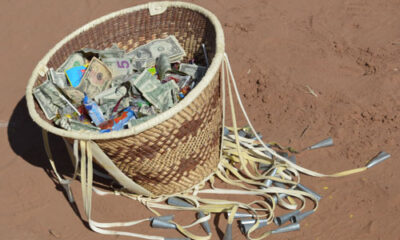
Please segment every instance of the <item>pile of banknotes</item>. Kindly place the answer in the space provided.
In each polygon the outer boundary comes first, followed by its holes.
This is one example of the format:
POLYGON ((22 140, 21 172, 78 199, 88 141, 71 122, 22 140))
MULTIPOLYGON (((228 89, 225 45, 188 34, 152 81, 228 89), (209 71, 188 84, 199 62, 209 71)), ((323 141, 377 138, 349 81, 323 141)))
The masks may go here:
POLYGON ((195 58, 188 63, 181 62, 186 53, 175 37, 171 35, 163 39, 157 39, 136 48, 129 52, 121 49, 115 44, 103 50, 84 48, 71 54, 62 65, 57 69, 50 68, 47 74, 47 80, 33 89, 33 93, 46 118, 53 121, 55 125, 70 131, 90 131, 105 132, 116 131, 129 128, 143 122, 172 107, 182 99, 195 87, 205 74, 207 67, 195 64, 195 58))

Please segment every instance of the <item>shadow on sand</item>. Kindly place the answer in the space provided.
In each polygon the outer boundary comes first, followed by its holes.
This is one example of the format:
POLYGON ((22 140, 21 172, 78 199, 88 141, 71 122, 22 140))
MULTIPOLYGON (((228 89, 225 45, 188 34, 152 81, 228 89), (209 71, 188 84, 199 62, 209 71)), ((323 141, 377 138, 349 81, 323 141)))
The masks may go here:
MULTIPOLYGON (((16 106, 9 121, 8 129, 8 140, 11 147, 14 152, 28 163, 43 169, 46 173, 53 181, 57 190, 63 193, 68 203, 68 198, 63 188, 59 183, 53 172, 43 145, 42 132, 41 128, 33 121, 29 114, 25 97, 23 97, 16 106)), ((58 172, 65 177, 71 178, 73 174, 73 166, 68 154, 65 144, 62 138, 53 134, 49 133, 49 140, 52 153, 58 172)), ((95 178, 93 183, 98 187, 110 184, 109 182, 100 180, 95 178), (99 186, 96 182, 101 184, 99 186)), ((77 215, 82 219, 75 202, 71 204, 71 206, 77 215)), ((82 220, 86 225, 88 224, 82 220)))

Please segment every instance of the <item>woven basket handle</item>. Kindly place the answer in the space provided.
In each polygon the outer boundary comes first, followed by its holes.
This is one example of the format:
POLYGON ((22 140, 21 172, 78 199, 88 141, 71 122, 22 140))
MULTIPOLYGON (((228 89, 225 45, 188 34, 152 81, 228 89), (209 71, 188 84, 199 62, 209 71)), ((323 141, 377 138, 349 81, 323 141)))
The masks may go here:
POLYGON ((168 6, 169 6, 169 2, 165 1, 166 2, 151 2, 148 4, 149 8, 150 15, 157 15, 162 13, 167 10, 168 6))

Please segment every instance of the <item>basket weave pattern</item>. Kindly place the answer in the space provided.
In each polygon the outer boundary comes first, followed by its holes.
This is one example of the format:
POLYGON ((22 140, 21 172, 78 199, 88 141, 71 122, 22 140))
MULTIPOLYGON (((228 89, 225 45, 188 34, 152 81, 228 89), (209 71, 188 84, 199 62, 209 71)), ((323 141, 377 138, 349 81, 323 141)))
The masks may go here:
POLYGON ((145 188, 155 194, 170 194, 183 191, 202 181, 209 175, 216 170, 219 160, 219 154, 221 123, 221 106, 218 76, 215 76, 215 78, 202 94, 191 104, 179 112, 172 118, 154 127, 135 136, 109 141, 95 141, 110 157, 116 165, 126 175, 145 188))
MULTIPOLYGON (((219 152, 222 114, 221 107, 219 74, 216 74, 210 83, 198 97, 186 107, 179 111, 171 118, 155 126, 136 135, 117 139, 100 140, 95 141, 124 174, 151 192, 156 195, 176 193, 183 191, 199 183, 216 170, 219 160, 219 152)), ((211 63, 216 51, 216 36, 213 24, 203 15, 187 8, 169 7, 164 13, 153 16, 145 9, 124 14, 113 18, 94 26, 83 32, 64 44, 50 59, 47 66, 55 69, 59 67, 70 54, 84 47, 99 49, 110 47, 113 43, 117 43, 119 47, 129 51, 152 40, 174 35, 185 50, 187 55, 183 61, 195 58, 198 65, 205 65, 201 43, 206 43, 208 56, 211 63)), ((40 117, 47 121, 43 112, 35 102, 35 108, 40 117)), ((38 77, 34 85, 36 86, 43 82, 46 78, 38 77)))

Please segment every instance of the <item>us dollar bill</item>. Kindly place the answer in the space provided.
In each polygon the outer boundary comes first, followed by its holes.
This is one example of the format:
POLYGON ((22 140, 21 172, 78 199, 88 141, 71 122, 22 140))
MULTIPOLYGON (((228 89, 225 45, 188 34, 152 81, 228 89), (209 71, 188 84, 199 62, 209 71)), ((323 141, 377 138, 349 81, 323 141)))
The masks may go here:
POLYGON ((66 61, 57 69, 57 72, 62 72, 62 73, 67 70, 73 67, 80 66, 81 66, 85 64, 85 60, 82 54, 77 52, 78 53, 74 53, 68 57, 66 61))
POLYGON ((58 107, 51 102, 50 98, 49 98, 42 92, 40 88, 34 88, 33 90, 33 94, 38 103, 45 115, 48 120, 53 120, 56 116, 58 111, 58 107))
POLYGON ((113 78, 130 74, 133 72, 133 66, 131 63, 131 59, 127 57, 108 57, 110 58, 105 58, 101 59, 104 64, 110 69, 113 78))
POLYGON ((62 88, 61 91, 76 105, 81 105, 84 97, 84 93, 75 88, 71 86, 67 86, 69 87, 62 88))
POLYGON ((111 83, 112 77, 111 71, 107 67, 104 63, 103 63, 97 58, 93 57, 83 76, 81 81, 79 85, 76 89, 87 94, 89 98, 94 98, 98 94, 108 88, 111 83))
POLYGON ((201 80, 204 75, 205 75, 207 68, 202 66, 200 66, 193 64, 189 64, 181 63, 179 67, 179 71, 183 72, 189 75, 194 79, 197 80, 201 80))
POLYGON ((60 72, 56 71, 52 68, 50 68, 47 74, 48 74, 48 79, 54 84, 58 87, 62 89, 68 86, 68 84, 66 76, 64 72, 60 72))
POLYGON ((132 63, 138 71, 144 68, 154 66, 157 58, 162 54, 166 54, 171 62, 175 62, 181 60, 186 54, 184 50, 176 38, 172 34, 170 36, 164 39, 157 39, 150 42, 146 44, 136 48, 130 52, 127 53, 127 56, 132 58, 132 63))
POLYGON ((123 57, 124 57, 125 53, 125 51, 121 49, 119 49, 117 45, 115 43, 111 45, 113 46, 112 47, 101 50, 89 48, 82 48, 79 52, 83 55, 89 58, 94 57, 92 56, 97 57, 101 59, 105 58, 114 57, 118 58, 123 57))
POLYGON ((80 121, 73 119, 68 119, 69 127, 71 128, 68 130, 79 131, 98 131, 101 129, 97 127, 87 123, 84 123, 80 121))
POLYGON ((179 91, 179 87, 173 80, 163 84, 158 80, 149 72, 146 69, 134 82, 134 86, 142 93, 143 97, 153 105, 160 111, 164 111, 173 106, 177 101, 176 96, 179 91))
POLYGON ((52 108, 53 104, 56 107, 54 112, 57 114, 62 114, 60 115, 69 114, 75 112, 79 115, 80 115, 79 111, 74 106, 59 90, 51 81, 47 80, 46 81, 42 83, 42 84, 35 88, 36 92, 36 94, 39 94, 39 98, 42 98, 42 104, 43 102, 43 98, 37 90, 41 90, 39 91, 50 101, 46 101, 46 105, 48 105, 52 108))
POLYGON ((68 118, 64 116, 62 117, 60 117, 54 120, 54 123, 62 128, 63 128, 67 130, 71 130, 71 127, 69 122, 69 118, 68 118))
POLYGON ((50 100, 50 101, 60 109, 62 109, 69 105, 68 104, 67 100, 62 94, 56 87, 53 83, 48 80, 47 80, 44 82, 39 86, 38 87, 50 100))
POLYGON ((121 49, 115 43, 109 48, 107 48, 103 50, 99 51, 99 58, 102 60, 109 58, 122 58, 124 57, 126 53, 125 50, 121 49))
POLYGON ((120 99, 127 94, 128 90, 125 86, 122 86, 118 87, 114 87, 107 89, 104 91, 95 96, 94 100, 99 104, 103 104, 109 102, 116 102, 120 99))

